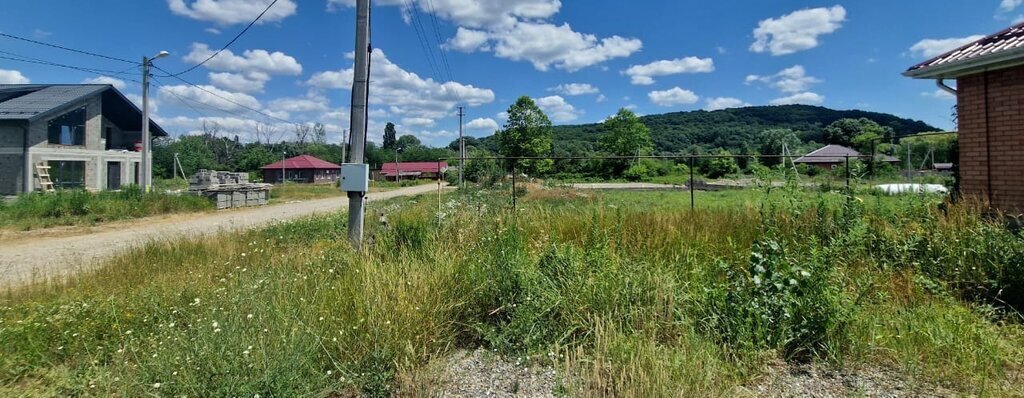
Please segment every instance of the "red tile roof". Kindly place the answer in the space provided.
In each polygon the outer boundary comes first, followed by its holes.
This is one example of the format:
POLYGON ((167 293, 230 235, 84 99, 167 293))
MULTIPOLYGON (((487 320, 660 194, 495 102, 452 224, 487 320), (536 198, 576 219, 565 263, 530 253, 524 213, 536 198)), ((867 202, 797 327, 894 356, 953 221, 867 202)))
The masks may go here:
POLYGON ((981 71, 983 67, 1001 63, 1011 63, 1020 64, 1024 63, 1024 22, 953 50, 912 67, 904 75, 919 78, 952 78, 981 71))
POLYGON ((443 162, 404 162, 400 163, 400 168, 398 164, 394 163, 386 163, 382 165, 381 171, 381 175, 388 176, 395 176, 399 170, 402 175, 408 175, 426 173, 440 173, 445 171, 449 168, 447 162, 441 161, 443 162))
POLYGON ((261 168, 264 169, 279 169, 283 168, 288 169, 340 169, 341 165, 334 164, 309 155, 303 155, 276 162, 261 168))

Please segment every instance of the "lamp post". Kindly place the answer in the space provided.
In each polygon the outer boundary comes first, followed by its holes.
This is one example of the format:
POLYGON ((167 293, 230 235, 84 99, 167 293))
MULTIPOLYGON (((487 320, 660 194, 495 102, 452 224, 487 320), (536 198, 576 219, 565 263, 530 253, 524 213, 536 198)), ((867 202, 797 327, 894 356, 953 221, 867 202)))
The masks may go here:
POLYGON ((155 56, 151 58, 144 56, 142 64, 143 80, 143 96, 142 100, 143 104, 142 137, 142 150, 141 171, 143 175, 141 179, 144 192, 150 192, 152 185, 152 170, 150 156, 151 139, 149 126, 150 122, 148 103, 150 70, 153 60, 165 57, 170 54, 166 51, 161 51, 155 56))
POLYGON ((396 182, 400 183, 401 179, 400 170, 400 162, 399 155, 402 151, 402 149, 401 148, 397 148, 395 157, 396 161, 396 182))
POLYGON ((285 184, 287 180, 286 175, 286 170, 287 152, 283 150, 282 167, 282 175, 281 182, 283 186, 285 184))

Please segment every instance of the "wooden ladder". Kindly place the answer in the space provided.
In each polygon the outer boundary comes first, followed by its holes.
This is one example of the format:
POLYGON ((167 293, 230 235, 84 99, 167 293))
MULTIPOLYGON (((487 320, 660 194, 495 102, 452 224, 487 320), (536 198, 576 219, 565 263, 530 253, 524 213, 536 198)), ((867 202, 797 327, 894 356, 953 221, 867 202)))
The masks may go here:
POLYGON ((55 192, 54 185, 51 179, 49 172, 50 166, 48 166, 44 163, 36 164, 36 173, 42 192, 55 192))

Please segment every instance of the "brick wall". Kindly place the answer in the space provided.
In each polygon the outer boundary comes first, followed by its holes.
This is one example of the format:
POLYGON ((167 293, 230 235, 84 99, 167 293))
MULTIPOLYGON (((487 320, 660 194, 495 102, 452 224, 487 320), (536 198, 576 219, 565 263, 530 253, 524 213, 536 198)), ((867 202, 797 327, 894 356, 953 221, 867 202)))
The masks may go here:
POLYGON ((993 206, 1009 212, 1024 212, 1024 66, 1010 68, 958 78, 958 104, 961 188, 965 195, 991 200, 993 206))

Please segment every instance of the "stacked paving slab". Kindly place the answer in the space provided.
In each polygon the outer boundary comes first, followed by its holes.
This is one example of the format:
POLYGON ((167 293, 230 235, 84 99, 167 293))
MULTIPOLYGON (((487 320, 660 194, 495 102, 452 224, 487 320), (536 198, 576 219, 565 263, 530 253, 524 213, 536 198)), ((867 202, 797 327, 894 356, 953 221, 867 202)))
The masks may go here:
POLYGON ((221 209, 258 206, 267 205, 272 184, 250 183, 247 173, 238 173, 206 170, 202 169, 189 179, 189 192, 194 194, 203 196, 208 198, 216 204, 217 209, 221 209))

